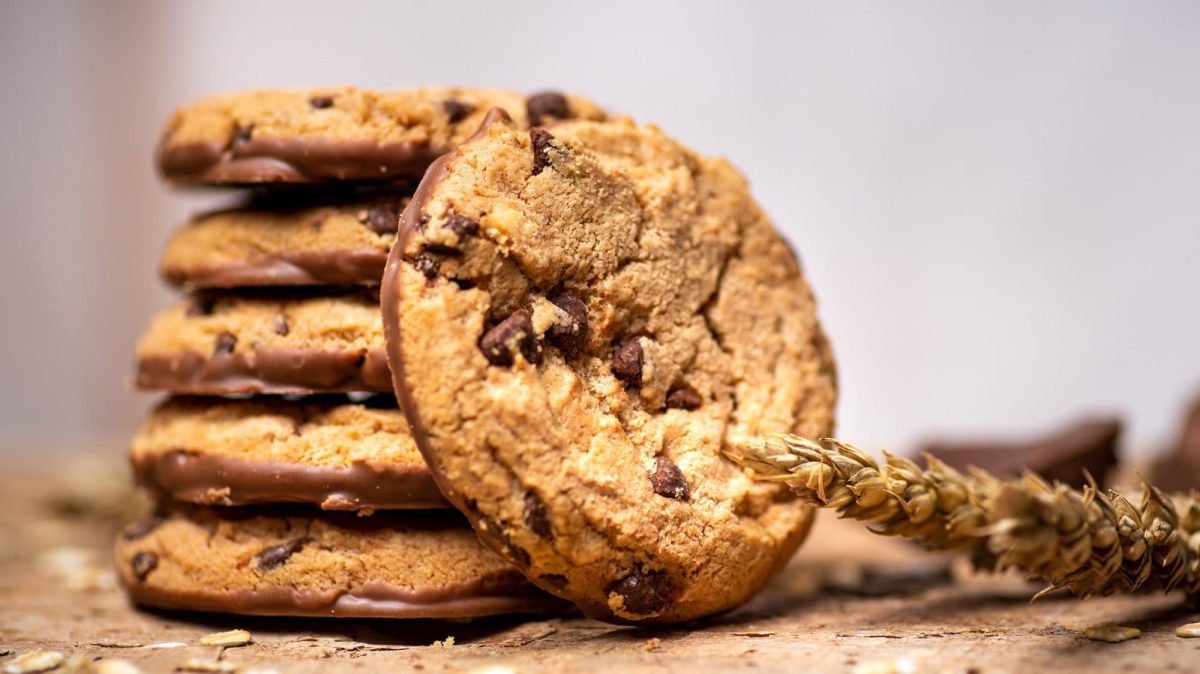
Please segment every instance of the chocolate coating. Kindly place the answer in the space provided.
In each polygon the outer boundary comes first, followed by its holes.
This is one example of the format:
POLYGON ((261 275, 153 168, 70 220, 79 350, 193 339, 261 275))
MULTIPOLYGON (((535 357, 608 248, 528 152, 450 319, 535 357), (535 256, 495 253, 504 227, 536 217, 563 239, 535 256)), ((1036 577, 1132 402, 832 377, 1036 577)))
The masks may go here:
POLYGON ((135 384, 140 389, 211 395, 238 393, 303 393, 316 390, 333 392, 362 391, 391 392, 392 384, 384 349, 371 349, 364 355, 351 351, 332 352, 313 349, 262 349, 250 355, 239 353, 215 353, 208 356, 190 352, 170 357, 150 357, 138 359, 135 384))
POLYGON ((186 274, 173 274, 164 270, 162 275, 169 284, 189 290, 199 288, 232 288, 250 286, 366 285, 378 285, 388 258, 386 252, 375 250, 346 250, 314 252, 295 251, 267 257, 253 263, 228 263, 200 269, 193 268, 186 274))

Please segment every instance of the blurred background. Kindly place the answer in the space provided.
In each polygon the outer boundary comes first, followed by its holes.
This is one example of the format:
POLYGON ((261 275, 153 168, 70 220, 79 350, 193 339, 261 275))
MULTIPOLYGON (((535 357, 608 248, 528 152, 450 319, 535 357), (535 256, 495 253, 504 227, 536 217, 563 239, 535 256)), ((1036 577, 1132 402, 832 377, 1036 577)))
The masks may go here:
POLYGON ((838 357, 841 372, 840 435, 865 447, 905 449, 928 435, 1034 434, 1082 411, 1123 414, 1130 449, 1149 453, 1169 441, 1200 379, 1200 3, 1174 2, 619 2, 307 2, 81 2, 9 0, 0 5, 0 129, 3 244, 0 248, 0 352, 5 362, 0 398, 0 451, 11 457, 124 443, 153 397, 128 389, 134 341, 153 313, 173 299, 156 278, 157 255, 168 231, 219 194, 169 192, 160 185, 150 162, 159 129, 172 108, 206 94, 240 89, 348 84, 380 88, 449 84, 568 89, 659 126, 702 152, 727 156, 747 174, 757 195, 800 253, 838 357))

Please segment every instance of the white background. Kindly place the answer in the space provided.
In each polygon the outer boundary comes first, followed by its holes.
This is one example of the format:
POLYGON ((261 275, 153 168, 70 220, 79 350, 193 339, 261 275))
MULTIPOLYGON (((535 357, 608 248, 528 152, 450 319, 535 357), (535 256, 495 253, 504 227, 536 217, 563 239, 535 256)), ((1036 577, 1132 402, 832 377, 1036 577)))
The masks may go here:
POLYGON ((1128 420, 1131 447, 1148 452, 1170 439, 1185 401, 1200 385, 1200 3, 1144 2, 564 2, 308 2, 72 3, 43 1, 0 3, 0 217, 4 234, 0 255, 0 444, 13 453, 82 442, 122 442, 152 398, 126 391, 134 340, 153 311, 170 301, 154 276, 157 253, 166 233, 208 196, 169 194, 158 185, 150 160, 157 132, 172 107, 207 93, 259 87, 353 84, 374 87, 452 84, 571 89, 664 129, 703 152, 727 156, 748 175, 758 196, 800 252, 841 365, 840 434, 867 447, 904 449, 928 433, 1030 433, 1090 409, 1118 412, 1128 420))

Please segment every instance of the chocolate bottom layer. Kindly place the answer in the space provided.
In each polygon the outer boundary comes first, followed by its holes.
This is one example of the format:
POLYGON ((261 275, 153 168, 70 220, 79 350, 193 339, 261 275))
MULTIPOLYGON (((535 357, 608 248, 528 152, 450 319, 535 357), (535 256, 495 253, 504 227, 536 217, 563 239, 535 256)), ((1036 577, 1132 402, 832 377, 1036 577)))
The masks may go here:
POLYGON ((357 618, 449 618, 478 617, 509 613, 544 614, 561 614, 570 611, 569 603, 542 592, 530 584, 491 582, 468 583, 458 586, 416 591, 376 582, 367 584, 358 591, 301 591, 280 587, 241 591, 170 591, 143 585, 125 583, 125 589, 135 604, 170 609, 271 616, 357 618))
POLYGON ((273 286, 354 285, 378 285, 386 264, 387 252, 373 249, 356 250, 298 251, 275 254, 252 261, 223 263, 177 270, 163 270, 163 276, 171 284, 189 290, 200 288, 225 288, 273 286))
POLYGON ((450 508, 426 467, 382 465, 358 462, 346 467, 317 466, 275 461, 254 461, 180 451, 175 451, 131 460, 139 484, 169 495, 175 500, 206 505, 238 505, 272 503, 314 503, 327 510, 372 510, 450 508))
POLYGON ((391 392, 391 377, 384 349, 371 349, 364 353, 355 351, 324 351, 316 349, 265 349, 250 353, 218 353, 207 356, 192 352, 168 356, 152 356, 140 358, 137 363, 136 386, 143 389, 210 395, 241 393, 290 393, 368 391, 391 392))

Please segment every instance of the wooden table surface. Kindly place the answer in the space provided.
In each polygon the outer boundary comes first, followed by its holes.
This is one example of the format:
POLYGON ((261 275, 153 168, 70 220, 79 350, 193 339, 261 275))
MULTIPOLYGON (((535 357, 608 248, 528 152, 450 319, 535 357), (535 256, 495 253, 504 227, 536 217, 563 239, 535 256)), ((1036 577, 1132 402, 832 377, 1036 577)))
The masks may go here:
POLYGON ((956 558, 924 555, 903 542, 871 536, 858 526, 824 515, 790 568, 752 603, 728 615, 664 631, 617 627, 580 618, 522 619, 500 618, 469 622, 259 618, 135 610, 112 584, 107 551, 118 521, 136 508, 120 457, 107 454, 71 460, 59 459, 36 466, 1 466, 0 485, 0 670, 24 652, 37 648, 58 650, 68 657, 128 660, 147 672, 170 672, 189 659, 221 660, 234 666, 287 672, 415 671, 484 672, 673 672, 747 670, 758 672, 1056 672, 1200 672, 1200 640, 1175 637, 1176 626, 1200 620, 1200 613, 1176 594, 1081 601, 1057 595, 1029 604, 1033 589, 1016 578, 971 575, 956 558), (1114 645, 1085 639, 1087 627, 1111 623, 1141 628, 1142 638, 1114 645), (236 628, 252 631, 252 644, 223 650, 196 644, 204 634, 236 628))

